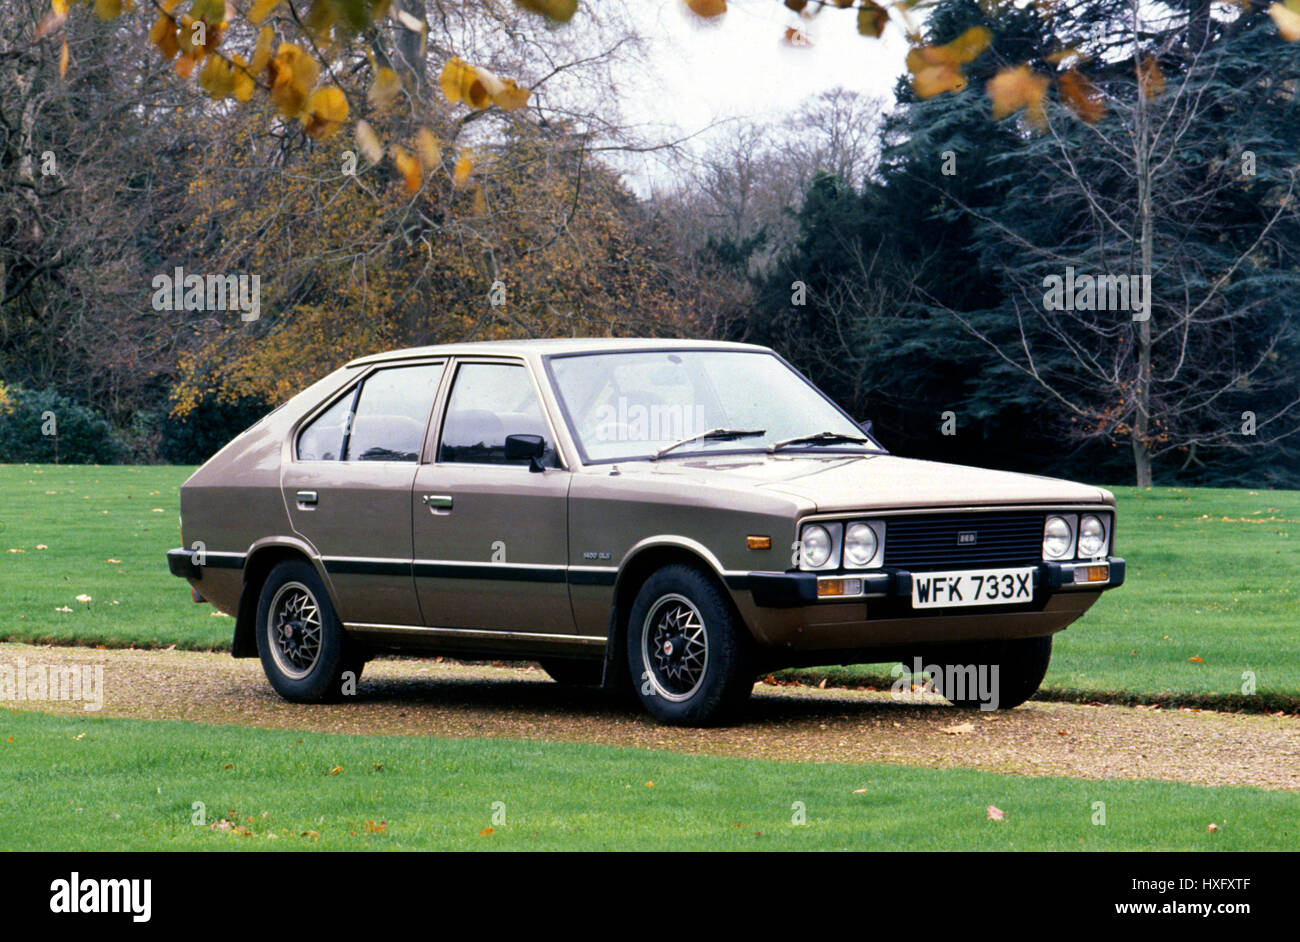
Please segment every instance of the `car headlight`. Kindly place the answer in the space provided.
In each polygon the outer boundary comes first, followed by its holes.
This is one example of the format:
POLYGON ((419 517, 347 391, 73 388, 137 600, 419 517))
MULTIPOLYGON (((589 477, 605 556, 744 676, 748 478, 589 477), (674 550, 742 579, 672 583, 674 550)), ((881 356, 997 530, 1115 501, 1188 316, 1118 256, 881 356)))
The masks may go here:
POLYGON ((876 556, 880 543, 876 530, 870 524, 863 522, 856 522, 847 526, 844 539, 844 567, 867 568, 876 556))
POLYGON ((806 569, 819 569, 826 568, 833 563, 832 557, 835 550, 835 542, 829 527, 819 524, 809 524, 800 531, 799 558, 800 567, 806 569))
POLYGON ((1065 517, 1053 515, 1047 517, 1044 528, 1042 549, 1044 558, 1051 560, 1063 559, 1069 557, 1074 544, 1074 533, 1070 521, 1065 517))
POLYGON ((1094 558, 1104 555, 1106 550, 1107 536, 1105 524, 1098 516, 1088 515, 1082 517, 1079 523, 1078 546, 1078 555, 1083 558, 1094 558))

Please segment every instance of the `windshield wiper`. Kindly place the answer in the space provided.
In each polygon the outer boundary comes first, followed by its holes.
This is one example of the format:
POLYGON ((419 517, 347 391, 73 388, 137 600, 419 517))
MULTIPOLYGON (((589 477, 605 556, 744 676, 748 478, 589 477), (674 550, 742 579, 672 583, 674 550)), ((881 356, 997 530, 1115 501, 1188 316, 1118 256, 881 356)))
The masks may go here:
POLYGON ((768 448, 768 452, 774 452, 781 448, 792 445, 799 444, 817 445, 843 443, 851 443, 875 446, 875 442, 866 438, 827 431, 823 431, 815 434, 792 438, 776 442, 768 448))
POLYGON ((665 447, 656 452, 650 457, 655 460, 671 451, 685 445, 702 440, 732 440, 740 438, 761 436, 766 434, 766 429, 733 429, 719 427, 683 439, 665 447))

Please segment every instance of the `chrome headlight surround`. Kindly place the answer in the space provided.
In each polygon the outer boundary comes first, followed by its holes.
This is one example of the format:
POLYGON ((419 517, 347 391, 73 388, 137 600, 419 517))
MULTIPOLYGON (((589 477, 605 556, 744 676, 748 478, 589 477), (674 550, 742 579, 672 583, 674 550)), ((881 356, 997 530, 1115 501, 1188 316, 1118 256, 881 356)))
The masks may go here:
POLYGON ((819 571, 839 568, 843 530, 843 523, 821 521, 807 523, 801 526, 795 554, 799 570, 819 571), (818 564, 814 564, 811 557, 815 558, 808 550, 809 536, 816 530, 823 531, 829 546, 824 559, 818 564))
POLYGON ((879 568, 883 563, 886 525, 884 520, 858 520, 849 522, 845 525, 843 557, 843 568, 855 570, 879 568), (853 546, 864 544, 872 551, 864 557, 861 553, 854 554, 853 546))
POLYGON ((1107 513, 1090 514, 1080 516, 1077 533, 1077 554, 1080 559, 1100 559, 1107 555, 1110 539, 1110 518, 1107 513), (1099 536, 1094 536, 1097 530, 1101 531, 1099 536), (1090 521, 1095 523, 1096 527, 1090 526, 1090 521))
POLYGON ((1047 561, 1066 561, 1074 558, 1078 528, 1078 518, 1076 514, 1049 514, 1044 521, 1042 547, 1042 558, 1047 561), (1059 547, 1059 552, 1049 551, 1049 539, 1054 547, 1059 547))

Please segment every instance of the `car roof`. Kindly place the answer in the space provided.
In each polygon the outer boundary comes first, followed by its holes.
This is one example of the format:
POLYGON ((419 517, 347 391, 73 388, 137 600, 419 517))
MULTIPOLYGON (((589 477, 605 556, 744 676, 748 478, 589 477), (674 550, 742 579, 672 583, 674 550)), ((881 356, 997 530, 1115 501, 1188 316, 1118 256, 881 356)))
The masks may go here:
POLYGON ((738 350, 770 352, 769 348, 752 344, 706 340, 645 338, 544 338, 456 343, 407 348, 368 355, 348 362, 348 368, 379 362, 429 356, 464 355, 504 355, 525 356, 648 350, 699 349, 738 350))

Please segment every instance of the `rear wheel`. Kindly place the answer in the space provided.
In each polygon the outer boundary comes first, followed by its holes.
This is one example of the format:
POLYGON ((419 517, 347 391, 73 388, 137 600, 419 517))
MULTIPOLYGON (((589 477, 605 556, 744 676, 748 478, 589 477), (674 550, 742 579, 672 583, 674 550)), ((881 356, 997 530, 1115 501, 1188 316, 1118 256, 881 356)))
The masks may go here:
POLYGON ((942 669, 933 679, 936 689, 955 706, 966 708, 1011 709, 1027 701, 1039 688, 1050 663, 1052 640, 1050 636, 989 642, 944 651, 935 664, 942 669))
POLYGON ((264 671, 272 687, 285 699, 296 702, 329 702, 353 693, 364 663, 364 656, 349 641, 343 631, 324 586, 314 568, 305 561, 293 560, 280 563, 269 574, 260 593, 256 625, 257 647, 264 671))
POLYGON ((552 679, 561 684, 576 686, 596 686, 602 682, 603 670, 603 662, 598 660, 560 659, 547 659, 539 661, 539 665, 552 679))
POLYGON ((633 603, 628 620, 626 645, 631 678, 643 706, 659 721, 667 724, 704 726, 723 721, 736 713, 752 692, 753 676, 749 669, 744 628, 720 590, 703 572, 686 565, 670 565, 654 573, 642 586, 633 603))

